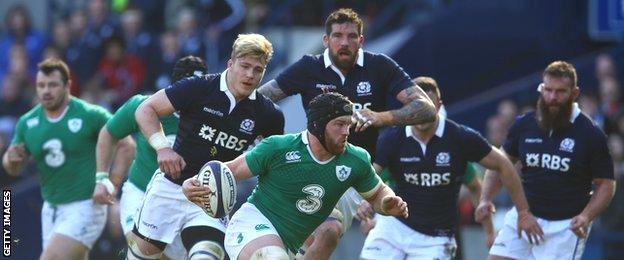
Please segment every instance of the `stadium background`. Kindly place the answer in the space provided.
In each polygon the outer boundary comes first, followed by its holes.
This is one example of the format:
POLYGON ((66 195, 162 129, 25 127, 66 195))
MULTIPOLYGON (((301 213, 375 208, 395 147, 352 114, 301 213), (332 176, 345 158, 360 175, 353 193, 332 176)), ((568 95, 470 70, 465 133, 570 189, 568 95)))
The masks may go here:
MULTIPOLYGON (((46 57, 60 57, 67 61, 73 72, 72 94, 112 110, 136 93, 150 93, 167 86, 171 69, 176 59, 189 54, 200 56, 207 61, 210 73, 223 71, 233 38, 241 32, 260 32, 274 44, 275 54, 263 81, 271 80, 281 70, 307 53, 321 53, 324 17, 337 7, 352 7, 365 19, 365 49, 385 53, 392 57, 413 77, 425 75, 438 79, 450 118, 479 130, 494 144, 500 144, 509 124, 516 114, 534 106, 537 95, 535 90, 541 79, 540 71, 551 61, 561 59, 572 62, 578 70, 582 97, 578 100, 584 112, 592 117, 608 134, 618 181, 624 180, 624 118, 620 79, 624 71, 622 38, 624 30, 624 5, 621 0, 511 0, 501 1, 479 0, 385 0, 343 1, 220 0, 1 0, 0 6, 0 150, 3 154, 10 141, 16 119, 34 105, 34 78, 37 62, 46 57)), ((41 251, 40 220, 41 200, 36 170, 31 164, 20 178, 11 178, 0 168, 0 186, 13 190, 13 257, 17 259, 36 259, 41 251)), ((595 221, 583 259, 621 259, 624 252, 624 189, 618 184, 616 196, 607 211, 595 221)), ((464 195, 459 206, 463 259, 483 259, 485 252, 483 234, 472 219, 473 204, 464 195)), ((125 244, 120 230, 114 223, 116 217, 110 217, 109 224, 91 254, 91 259, 116 259, 125 244)), ((357 259, 363 240, 356 223, 342 239, 332 259, 357 259)), ((291 97, 280 104, 286 115, 286 132, 298 132, 306 126, 299 97, 291 97)), ((504 193, 496 201, 499 209, 496 224, 500 225, 505 209, 512 204, 504 193)))

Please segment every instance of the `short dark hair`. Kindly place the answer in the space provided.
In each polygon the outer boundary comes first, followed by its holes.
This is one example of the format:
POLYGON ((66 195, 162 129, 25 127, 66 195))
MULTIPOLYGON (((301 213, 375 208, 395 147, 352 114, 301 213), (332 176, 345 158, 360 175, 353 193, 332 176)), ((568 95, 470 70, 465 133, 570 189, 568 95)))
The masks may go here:
POLYGON ((567 62, 563 61, 554 61, 547 66, 543 73, 543 76, 550 75, 548 76, 563 78, 569 78, 572 82, 572 88, 577 87, 577 74, 575 69, 573 65, 567 62))
POLYGON ((413 83, 417 85, 425 92, 432 92, 436 94, 438 99, 441 99, 441 94, 437 83, 435 79, 428 77, 421 76, 416 78, 412 80, 413 83))
POLYGON ((331 13, 327 18, 325 22, 326 35, 330 36, 332 29, 332 25, 335 24, 352 23, 356 25, 358 29, 358 34, 362 36, 363 26, 363 21, 360 19, 358 14, 353 10, 349 8, 341 8, 331 13))
POLYGON ((175 63, 171 76, 172 83, 176 82, 183 78, 192 76, 199 72, 203 75, 208 73, 207 67, 204 61, 200 58, 192 55, 188 55, 180 59, 175 63))
POLYGON ((39 63, 38 64, 38 70, 42 72, 43 74, 48 75, 49 75, 55 71, 59 71, 61 74, 62 80, 64 84, 68 84, 70 77, 70 71, 68 65, 63 61, 59 59, 55 58, 49 58, 39 63))

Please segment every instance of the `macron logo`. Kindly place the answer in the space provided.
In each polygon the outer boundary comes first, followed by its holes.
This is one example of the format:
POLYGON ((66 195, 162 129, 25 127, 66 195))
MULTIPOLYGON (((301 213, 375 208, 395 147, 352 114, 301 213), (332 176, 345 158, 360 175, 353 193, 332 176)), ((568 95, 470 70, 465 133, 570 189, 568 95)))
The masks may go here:
POLYGON ((301 161, 301 157, 299 151, 290 151, 285 154, 286 163, 299 162, 301 161))
POLYGON ((525 143, 542 143, 542 139, 540 138, 526 138, 525 141, 525 143))
POLYGON ((224 116, 223 112, 210 108, 206 107, 203 107, 203 111, 217 116, 222 117, 224 116))

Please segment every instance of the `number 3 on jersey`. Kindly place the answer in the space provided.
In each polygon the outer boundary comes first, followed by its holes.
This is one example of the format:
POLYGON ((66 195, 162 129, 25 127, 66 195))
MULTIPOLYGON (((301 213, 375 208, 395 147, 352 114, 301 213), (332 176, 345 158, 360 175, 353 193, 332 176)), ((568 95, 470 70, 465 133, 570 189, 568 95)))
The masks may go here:
POLYGON ((296 204, 297 209, 302 212, 308 214, 313 214, 317 212, 322 206, 322 198, 325 192, 323 187, 317 184, 312 184, 305 186, 302 190, 304 193, 309 194, 305 199, 299 199, 296 204))
POLYGON ((45 157, 45 163, 51 167, 58 167, 62 165, 64 163, 65 159, 65 155, 62 150, 62 144, 60 140, 55 138, 56 139, 51 139, 47 141, 43 144, 43 150, 47 150, 47 154, 45 157))

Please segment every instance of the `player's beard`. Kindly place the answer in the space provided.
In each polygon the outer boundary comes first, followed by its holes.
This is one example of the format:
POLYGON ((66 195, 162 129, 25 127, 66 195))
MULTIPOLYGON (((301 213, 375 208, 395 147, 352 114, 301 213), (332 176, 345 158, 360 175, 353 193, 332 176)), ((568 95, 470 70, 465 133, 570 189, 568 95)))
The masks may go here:
POLYGON ((346 71, 350 71, 353 66, 354 66, 356 58, 357 52, 353 52, 347 48, 342 48, 344 49, 340 49, 335 53, 330 54, 333 64, 341 70, 346 71), (340 59, 341 53, 349 54, 347 55, 350 56, 346 59, 340 59))
POLYGON ((347 140, 345 139, 344 143, 340 140, 339 139, 333 140, 326 135, 325 138, 325 147, 328 151, 329 152, 334 155, 339 155, 345 152, 346 148, 347 140))
POLYGON ((572 113, 572 109, 574 101, 572 98, 562 104, 556 105, 547 105, 545 101, 542 96, 540 96, 537 103, 538 123, 541 128, 547 131, 554 130, 559 130, 564 129, 571 126, 570 118, 572 113))

